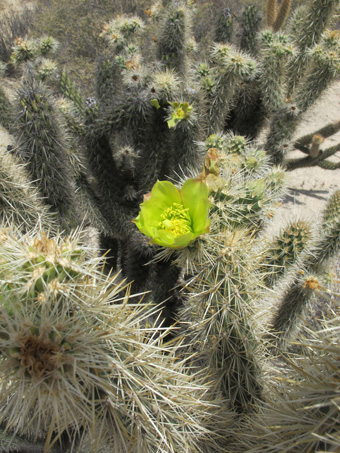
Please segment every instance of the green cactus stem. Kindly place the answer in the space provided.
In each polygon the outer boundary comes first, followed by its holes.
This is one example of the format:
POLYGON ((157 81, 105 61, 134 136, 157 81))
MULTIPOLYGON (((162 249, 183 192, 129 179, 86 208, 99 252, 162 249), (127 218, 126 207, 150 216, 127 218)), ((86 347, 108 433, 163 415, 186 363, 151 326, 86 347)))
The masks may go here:
POLYGON ((242 33, 240 43, 241 50, 247 52, 255 57, 257 53, 257 42, 256 37, 259 31, 260 26, 261 22, 261 17, 259 13, 257 5, 247 5, 242 14, 242 23, 241 21, 242 33))
POLYGON ((265 283, 269 286, 273 286, 286 271, 289 267, 295 263, 299 255, 304 251, 308 244, 311 237, 311 228, 305 221, 292 221, 288 226, 281 230, 280 235, 270 243, 268 249, 268 254, 262 264, 267 275, 265 278, 265 283))
POLYGON ((190 28, 190 21, 189 10, 183 6, 170 3, 169 7, 164 16, 163 22, 160 26, 160 33, 158 39, 158 57, 166 68, 174 69, 179 73, 183 75, 187 73, 187 60, 186 56, 188 39, 188 35, 190 28))
POLYGON ((69 228, 71 224, 75 222, 77 214, 73 207, 75 187, 72 178, 72 172, 67 149, 67 143, 62 126, 61 118, 52 95, 43 85, 28 76, 20 90, 16 108, 17 114, 14 132, 17 137, 17 142, 15 150, 15 154, 21 162, 26 163, 30 176, 46 201, 58 214, 63 228, 69 228))
POLYGON ((59 87, 62 94, 68 99, 72 101, 76 108, 78 113, 82 115, 84 114, 85 106, 85 100, 73 82, 68 75, 66 71, 62 71, 60 75, 59 82, 59 87))
POLYGON ((211 54, 212 63, 214 64, 214 72, 215 78, 214 83, 214 87, 208 98, 211 103, 209 115, 210 117, 210 127, 209 132, 212 133, 222 132, 228 115, 233 105, 234 99, 241 89, 243 82, 251 80, 255 77, 257 66, 255 61, 246 54, 239 52, 231 46, 227 46, 222 44, 216 44, 211 54))
POLYGON ((226 43, 231 42, 233 31, 233 25, 234 19, 232 11, 228 8, 224 8, 221 13, 219 17, 217 27, 215 33, 215 42, 217 42, 226 43))
POLYGON ((294 48, 285 35, 271 32, 266 30, 259 35, 261 57, 261 65, 259 75, 260 90, 262 95, 262 101, 268 112, 274 112, 283 107, 286 101, 286 93, 285 80, 286 76, 288 59, 294 54, 294 48))

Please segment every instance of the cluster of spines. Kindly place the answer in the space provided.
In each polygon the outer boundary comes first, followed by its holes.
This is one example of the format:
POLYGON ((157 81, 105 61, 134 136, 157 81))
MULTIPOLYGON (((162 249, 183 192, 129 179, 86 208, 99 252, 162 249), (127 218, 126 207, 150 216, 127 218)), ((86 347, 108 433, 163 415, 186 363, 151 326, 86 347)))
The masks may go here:
POLYGON ((234 100, 244 82, 252 80, 256 76, 257 66, 257 62, 248 55, 237 50, 231 45, 219 44, 215 44, 210 56, 213 68, 212 72, 213 76, 213 87, 207 94, 210 105, 209 108, 209 133, 223 132, 228 114, 232 109, 234 100))
POLYGON ((294 48, 285 35, 276 33, 266 30, 261 33, 259 38, 260 44, 261 65, 259 79, 260 87, 260 91, 262 95, 262 101, 268 112, 275 112, 285 104, 286 100, 285 82, 287 69, 287 62, 294 52, 294 48))
POLYGON ((340 35, 338 31, 331 32, 327 31, 320 37, 320 42, 310 50, 309 57, 309 69, 306 75, 305 83, 300 86, 295 95, 296 102, 299 108, 302 112, 306 111, 315 101, 320 95, 338 75, 340 70, 339 67, 340 40, 340 35))
POLYGON ((82 95, 79 91, 66 72, 67 71, 62 71, 60 75, 59 82, 59 87, 62 94, 68 99, 73 102, 79 114, 84 114, 85 106, 85 101, 82 95))
POLYGON ((174 452, 186 445, 186 451, 207 444, 215 445, 206 416, 209 411, 214 419, 218 405, 209 402, 209 387, 197 373, 190 374, 185 361, 174 356, 176 348, 166 348, 156 336, 156 328, 146 326, 147 320, 152 314, 149 307, 138 303, 127 305, 128 293, 124 294, 124 286, 114 278, 108 278, 99 272, 101 259, 91 257, 93 250, 84 247, 79 241, 79 233, 66 237, 49 237, 40 232, 36 237, 29 234, 19 237, 9 228, 1 231, 1 250, 0 351, 1 388, 1 422, 7 430, 36 440, 46 436, 46 450, 56 442, 73 451, 81 451, 82 431, 92 438, 92 446, 99 442, 99 435, 116 451, 138 451, 142 444, 143 450, 162 449, 174 452), (142 420, 147 421, 147 428, 143 425, 142 420), (183 417, 188 421, 183 425, 183 417))
POLYGON ((267 270, 268 274, 265 280, 266 284, 269 286, 273 285, 287 270, 291 265, 295 263, 299 255, 306 247, 308 245, 311 238, 311 228, 305 221, 295 221, 290 223, 287 227, 282 229, 278 237, 276 238, 269 244, 267 257, 263 260, 263 264, 267 270))

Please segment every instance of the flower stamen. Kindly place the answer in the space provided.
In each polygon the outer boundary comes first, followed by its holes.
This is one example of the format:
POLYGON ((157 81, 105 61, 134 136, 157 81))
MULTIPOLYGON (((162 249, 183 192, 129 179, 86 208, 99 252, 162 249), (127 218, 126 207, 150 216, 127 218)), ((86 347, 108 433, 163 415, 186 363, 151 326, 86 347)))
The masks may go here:
POLYGON ((173 203, 173 205, 167 208, 161 215, 162 221, 158 223, 159 228, 168 231, 172 232, 175 236, 180 235, 192 232, 192 223, 189 212, 189 208, 184 208, 184 206, 178 203, 173 203))

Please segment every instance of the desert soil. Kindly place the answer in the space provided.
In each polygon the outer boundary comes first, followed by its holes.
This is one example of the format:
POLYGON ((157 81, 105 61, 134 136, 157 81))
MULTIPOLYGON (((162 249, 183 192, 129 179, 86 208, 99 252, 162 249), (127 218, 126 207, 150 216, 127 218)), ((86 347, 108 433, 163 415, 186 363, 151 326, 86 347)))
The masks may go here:
MULTIPOLYGON (((340 189, 340 169, 332 170, 323 169, 317 166, 312 167, 300 168, 286 173, 287 189, 287 194, 280 209, 279 208, 276 217, 279 223, 285 223, 290 220, 299 218, 307 220, 316 226, 321 217, 322 211, 330 195, 336 190, 340 189)), ((340 120, 340 79, 331 85, 323 94, 317 102, 305 113, 293 139, 294 140, 307 134, 315 132, 322 127, 330 123, 340 120)), ((324 149, 335 145, 340 142, 340 132, 326 139, 322 147, 324 149)), ((292 150, 288 152, 287 157, 291 158, 304 157, 305 155, 299 151, 292 150)), ((334 162, 340 162, 340 151, 337 155, 331 157, 334 162)))

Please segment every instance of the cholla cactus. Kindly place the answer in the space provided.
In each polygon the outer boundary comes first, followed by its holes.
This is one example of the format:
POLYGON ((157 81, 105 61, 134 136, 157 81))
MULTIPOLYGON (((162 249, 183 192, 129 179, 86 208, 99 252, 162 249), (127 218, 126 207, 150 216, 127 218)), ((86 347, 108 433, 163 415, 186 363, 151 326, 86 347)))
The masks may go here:
POLYGON ((66 433, 72 452, 76 447, 75 437, 80 437, 83 430, 92 436, 92 445, 99 441, 97 435, 104 436, 114 451, 148 451, 160 449, 176 452, 186 444, 186 452, 205 442, 214 444, 206 417, 206 412, 214 413, 214 405, 209 402, 209 388, 198 374, 189 374, 184 360, 177 360, 171 351, 161 346, 155 336, 155 329, 146 325, 151 307, 140 305, 127 305, 128 293, 124 294, 124 285, 111 278, 104 277, 99 271, 100 260, 91 257, 91 249, 84 247, 79 241, 79 234, 75 233, 71 236, 50 238, 40 232, 37 236, 26 235, 18 238, 10 229, 3 229, 1 233, 1 262, 0 266, 1 286, 0 326, 1 422, 7 430, 36 439, 47 436, 46 450, 66 433))
POLYGON ((67 216, 72 219, 75 213, 71 211, 71 204, 74 197, 75 188, 71 176, 72 172, 67 149, 67 143, 60 118, 52 96, 44 86, 32 78, 28 78, 19 95, 17 106, 17 115, 14 132, 18 135, 18 142, 14 151, 16 156, 22 163, 26 164, 31 177, 45 200, 54 210, 58 212, 61 223, 65 229, 68 223, 67 216))
POLYGON ((37 40, 33 40, 18 38, 15 39, 13 48, 13 52, 11 56, 11 61, 17 65, 24 62, 37 59, 40 57, 46 57, 54 54, 57 51, 59 43, 52 37, 43 37, 37 40))
POLYGON ((276 0, 267 0, 266 9, 266 23, 267 27, 272 28, 274 32, 276 32, 283 28, 287 21, 290 12, 292 1, 290 0, 283 0, 280 4, 278 9, 276 0))

